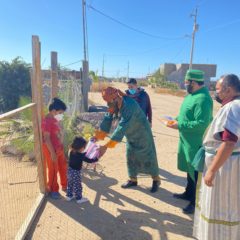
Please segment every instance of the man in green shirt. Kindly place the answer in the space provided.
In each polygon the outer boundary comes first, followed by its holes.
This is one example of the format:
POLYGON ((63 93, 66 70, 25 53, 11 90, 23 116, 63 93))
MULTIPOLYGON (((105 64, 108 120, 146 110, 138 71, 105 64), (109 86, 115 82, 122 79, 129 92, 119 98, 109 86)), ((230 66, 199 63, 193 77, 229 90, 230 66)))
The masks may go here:
POLYGON ((212 120, 213 102, 208 90, 204 85, 204 72, 197 70, 188 70, 185 77, 185 84, 188 94, 185 98, 181 106, 179 114, 175 121, 170 125, 168 127, 179 130, 179 137, 180 135, 178 150, 178 169, 182 171, 187 172, 187 184, 186 188, 184 192, 180 194, 175 194, 173 195, 175 198, 187 200, 191 202, 183 209, 183 213, 190 214, 194 212, 195 204, 196 187, 198 172, 194 171, 194 170, 191 164, 193 160, 195 155, 201 146, 202 145, 203 137, 205 131, 212 120))

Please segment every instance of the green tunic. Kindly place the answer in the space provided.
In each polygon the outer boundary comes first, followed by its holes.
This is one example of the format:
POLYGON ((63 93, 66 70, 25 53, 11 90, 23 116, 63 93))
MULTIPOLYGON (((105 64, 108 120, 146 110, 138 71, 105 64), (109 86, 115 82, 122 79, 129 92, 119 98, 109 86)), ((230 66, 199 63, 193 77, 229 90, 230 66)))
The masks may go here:
MULTIPOLYGON (((117 127, 111 136, 112 140, 119 142, 126 136, 127 142, 127 161, 128 173, 130 177, 136 177, 140 173, 150 174, 152 176, 159 176, 159 171, 155 146, 151 129, 148 121, 146 117, 136 101, 128 97, 124 96, 120 113, 121 117, 119 123, 117 127)), ((100 126, 101 130, 109 133, 111 126, 113 118, 112 114, 107 113, 104 118, 100 126)))
POLYGON ((202 146, 203 136, 207 128, 212 120, 213 102, 209 92, 206 87, 204 87, 193 93, 186 96, 182 104, 179 115, 177 117, 179 133, 180 136, 178 150, 178 169, 185 172, 188 172, 194 180, 194 170, 190 163, 193 161, 195 155, 201 146, 202 146))

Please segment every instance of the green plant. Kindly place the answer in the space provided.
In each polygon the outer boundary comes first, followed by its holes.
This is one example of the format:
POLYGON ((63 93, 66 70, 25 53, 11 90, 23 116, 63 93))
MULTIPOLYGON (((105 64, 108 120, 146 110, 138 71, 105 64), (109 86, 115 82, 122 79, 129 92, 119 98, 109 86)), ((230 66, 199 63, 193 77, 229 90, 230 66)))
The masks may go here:
POLYGON ((147 86, 148 86, 148 81, 147 81, 141 80, 143 81, 138 81, 138 85, 140 86, 144 86, 142 87, 147 86))
POLYGON ((12 145, 14 146, 24 154, 27 154, 33 151, 34 147, 34 143, 33 134, 32 134, 28 136, 27 135, 22 137, 12 139, 11 142, 12 145))
POLYGON ((64 114, 64 118, 62 122, 63 132, 63 139, 64 151, 66 156, 69 148, 69 146, 72 142, 74 138, 77 134, 77 129, 75 125, 76 120, 76 116, 72 117, 65 115, 64 114))
POLYGON ((26 96, 31 97, 31 90, 30 69, 30 65, 25 62, 19 57, 18 57, 11 61, 13 62, 0 61, 0 112, 6 112, 13 109, 17 108, 19 102, 20 96, 26 96))
POLYGON ((99 79, 97 75, 97 70, 96 72, 92 71, 90 71, 89 74, 90 78, 94 81, 92 82, 99 82, 99 79))
POLYGON ((151 85, 151 86, 155 88, 156 87, 165 88, 173 90, 178 90, 179 88, 179 87, 176 83, 172 82, 166 80, 165 76, 158 70, 159 71, 156 71, 150 79, 149 82, 151 85))
POLYGON ((82 132, 82 136, 88 141, 89 141, 89 139, 93 136, 95 131, 94 127, 90 124, 86 123, 88 124, 85 124, 82 132))
MULTIPOLYGON (((1 126, 0 136, 6 139, 9 139, 11 145, 13 146, 19 151, 23 154, 27 154, 33 151, 34 147, 34 137, 32 127, 32 110, 30 109, 26 109, 15 116, 5 121, 1 126)), ((31 99, 28 97, 20 97, 19 103, 19 107, 22 107, 31 102, 31 99)))
MULTIPOLYGON (((20 113, 20 117, 12 120, 12 126, 16 136, 11 139, 11 144, 17 148, 19 150, 25 154, 32 152, 34 148, 34 136, 32 128, 32 109, 26 109, 20 113)), ((30 103, 31 103, 31 98, 29 97, 20 97, 18 107, 22 107, 30 103)))
MULTIPOLYGON (((26 120, 31 121, 32 121, 32 109, 27 109, 21 112, 21 117, 26 120)), ((25 106, 26 105, 31 103, 32 101, 30 97, 25 97, 21 96, 19 100, 19 102, 18 106, 21 107, 25 106)))
POLYGON ((80 133, 79 129, 78 131, 77 124, 77 116, 72 117, 66 116, 64 116, 64 119, 62 123, 63 124, 64 136, 64 150, 65 154, 67 154, 69 147, 73 140, 76 136, 81 136, 83 137, 88 141, 94 134, 95 129, 93 128, 91 124, 86 123, 80 133))

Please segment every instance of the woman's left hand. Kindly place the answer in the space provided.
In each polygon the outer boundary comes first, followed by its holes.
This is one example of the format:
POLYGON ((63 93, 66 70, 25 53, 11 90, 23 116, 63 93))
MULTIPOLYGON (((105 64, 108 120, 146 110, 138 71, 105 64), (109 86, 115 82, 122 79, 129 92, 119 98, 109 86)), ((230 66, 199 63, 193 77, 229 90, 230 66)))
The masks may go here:
POLYGON ((169 122, 168 120, 167 127, 174 129, 178 129, 178 122, 175 120, 170 120, 169 122))
POLYGON ((213 181, 215 177, 215 173, 213 171, 209 170, 208 169, 204 177, 204 181, 207 186, 212 187, 213 185, 213 181))

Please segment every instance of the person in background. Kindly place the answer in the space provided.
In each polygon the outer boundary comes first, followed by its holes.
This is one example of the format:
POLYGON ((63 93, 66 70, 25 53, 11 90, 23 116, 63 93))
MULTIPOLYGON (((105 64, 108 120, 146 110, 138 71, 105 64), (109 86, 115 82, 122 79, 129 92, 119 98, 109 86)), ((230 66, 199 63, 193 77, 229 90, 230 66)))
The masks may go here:
POLYGON ((198 173, 199 172, 195 171, 191 164, 194 159, 195 155, 202 145, 203 136, 212 119, 213 102, 208 90, 204 85, 204 73, 199 70, 188 70, 185 77, 185 84, 188 94, 185 98, 181 106, 179 115, 174 122, 167 126, 174 129, 178 129, 179 133, 178 158, 178 169, 182 171, 187 172, 187 184, 186 188, 184 192, 180 194, 173 194, 173 197, 180 199, 188 200, 190 202, 184 209, 183 207, 183 212, 187 214, 192 214, 195 208, 196 188, 198 173))
POLYGON ((80 137, 75 137, 72 144, 71 144, 69 152, 69 156, 68 177, 68 181, 66 199, 67 201, 71 201, 74 197, 75 194, 76 203, 80 204, 88 201, 88 199, 82 196, 82 186, 81 173, 82 165, 83 161, 89 163, 93 163, 98 161, 98 158, 90 159, 86 157, 86 153, 84 152, 87 142, 84 138, 80 137))
POLYGON ((128 87, 128 90, 125 91, 127 96, 136 100, 146 116, 150 124, 151 127, 152 125, 152 111, 151 102, 149 96, 145 90, 143 88, 139 87, 138 87, 136 79, 132 78, 131 77, 127 83, 128 87))
POLYGON ((150 191, 153 193, 158 190, 160 183, 159 170, 155 146, 151 129, 147 119, 139 106, 135 101, 119 90, 113 87, 109 87, 102 91, 102 96, 109 106, 108 112, 105 116, 100 126, 100 129, 96 131, 95 138, 98 140, 104 140, 104 139, 110 131, 114 117, 114 116, 119 114, 120 120, 116 128, 110 138, 110 141, 105 146, 101 146, 101 157, 106 152, 107 148, 114 148, 117 143, 121 142, 124 136, 126 136, 127 142, 127 164, 129 179, 127 182, 122 185, 122 188, 128 188, 137 186, 137 175, 140 173, 149 174, 152 178, 152 186, 150 191))
POLYGON ((199 180, 198 185, 194 225, 194 236, 200 240, 240 240, 240 150, 240 81, 238 77, 232 74, 222 76, 216 85, 216 94, 215 99, 223 105, 216 115, 204 139, 203 144, 205 151, 205 167, 202 176, 199 180))
POLYGON ((58 179, 58 174, 59 172, 62 189, 64 191, 66 191, 67 185, 67 165, 66 158, 64 152, 63 140, 60 122, 63 118, 63 114, 66 110, 66 106, 64 102, 57 98, 54 98, 49 106, 49 113, 44 117, 42 122, 43 142, 43 155, 45 160, 47 164, 47 171, 48 173, 47 186, 51 198, 56 199, 62 198, 59 192, 59 187, 57 179, 58 179))

